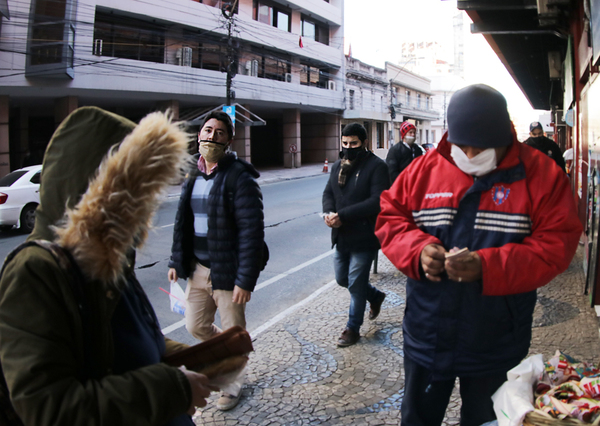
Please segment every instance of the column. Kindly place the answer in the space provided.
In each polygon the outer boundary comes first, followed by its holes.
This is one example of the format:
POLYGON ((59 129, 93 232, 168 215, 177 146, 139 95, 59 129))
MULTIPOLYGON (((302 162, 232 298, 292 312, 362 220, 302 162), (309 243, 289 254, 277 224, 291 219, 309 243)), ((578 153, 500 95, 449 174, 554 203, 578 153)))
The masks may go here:
MULTIPOLYGON (((241 121, 236 119, 234 141, 232 145, 232 149, 237 153, 238 157, 247 161, 251 163, 251 130, 250 126, 245 126, 241 121)), ((236 108, 236 116, 243 115, 249 118, 250 114, 249 113, 241 109, 236 108)), ((243 107, 249 110, 250 106, 248 105, 243 105, 243 107)))
POLYGON ((301 167, 301 115, 299 109, 288 109, 283 111, 283 146, 284 168, 297 168, 301 167), (290 145, 295 145, 296 149, 296 154, 290 153, 290 145))
POLYGON ((163 101, 157 102, 157 109, 164 112, 168 110, 168 108, 171 112, 174 120, 179 120, 179 101, 177 100, 166 100, 168 101, 163 101))
POLYGON ((4 176, 10 172, 9 140, 9 96, 0 96, 0 177, 4 176))
POLYGON ((55 122, 55 127, 58 127, 63 120, 73 111, 78 108, 78 98, 75 96, 67 96, 60 98, 56 98, 54 102, 55 104, 54 112, 55 122))

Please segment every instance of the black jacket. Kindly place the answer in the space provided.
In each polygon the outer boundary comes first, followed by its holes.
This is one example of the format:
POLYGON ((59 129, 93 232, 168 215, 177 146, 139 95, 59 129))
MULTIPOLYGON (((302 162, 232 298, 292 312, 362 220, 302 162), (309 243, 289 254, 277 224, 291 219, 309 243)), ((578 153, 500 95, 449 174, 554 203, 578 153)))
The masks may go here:
POLYGON ((368 150, 356 160, 358 162, 347 177, 345 186, 341 189, 338 182, 341 160, 336 161, 332 167, 330 177, 324 191, 322 203, 324 213, 337 212, 342 223, 341 228, 332 228, 332 245, 337 245, 337 249, 341 251, 361 251, 378 250, 380 246, 379 241, 374 233, 375 223, 380 210, 379 198, 382 192, 390 187, 390 183, 387 166, 384 161, 368 150))
MULTIPOLYGON (((261 269, 264 237, 264 222, 262 193, 255 179, 260 176, 251 164, 238 158, 233 154, 228 154, 219 161, 214 183, 208 198, 208 231, 207 235, 212 285, 215 290, 233 290, 236 285, 248 291, 253 291, 261 269), (246 167, 240 174, 233 192, 233 199, 229 200, 229 194, 225 187, 226 175, 234 168, 230 167, 235 160, 246 167)), ((174 226, 172 253, 169 267, 175 268, 180 278, 189 278, 193 271, 195 257, 193 252, 194 218, 190 203, 191 196, 195 181, 200 173, 196 168, 184 183, 174 226)))
POLYGON ((549 138, 543 136, 538 138, 531 137, 524 141, 524 143, 542 152, 547 155, 554 160, 559 167, 566 173, 566 166, 564 158, 562 153, 558 145, 554 141, 549 138))
POLYGON ((409 149, 402 141, 392 146, 389 150, 386 159, 387 164, 391 181, 393 183, 401 172, 412 162, 414 158, 418 157, 425 154, 424 148, 414 142, 409 149))

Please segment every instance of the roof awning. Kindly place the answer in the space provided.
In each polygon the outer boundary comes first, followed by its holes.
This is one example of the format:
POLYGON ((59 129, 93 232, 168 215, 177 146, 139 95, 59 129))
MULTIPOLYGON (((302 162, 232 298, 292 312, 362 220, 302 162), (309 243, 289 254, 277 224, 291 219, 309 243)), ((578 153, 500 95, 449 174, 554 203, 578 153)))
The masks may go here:
MULTIPOLYGON (((244 126, 262 126, 266 125, 266 121, 238 103, 234 103, 236 123, 239 123, 244 126)), ((216 107, 202 110, 201 111, 197 110, 179 117, 181 120, 186 121, 189 126, 201 126, 207 115, 215 111, 222 111, 225 104, 223 104, 216 107)))
MULTIPOLYGON (((558 9, 547 16, 538 12, 537 0, 496 0, 476 1, 458 0, 457 5, 458 9, 465 10, 473 22, 470 32, 483 35, 529 101, 532 107, 536 109, 549 110, 553 107, 562 107, 562 82, 559 75, 551 74, 549 64, 549 58, 559 58, 559 64, 564 60, 567 48, 568 32, 559 25, 561 19, 558 9)), ((553 1, 561 6, 561 1, 553 1)))

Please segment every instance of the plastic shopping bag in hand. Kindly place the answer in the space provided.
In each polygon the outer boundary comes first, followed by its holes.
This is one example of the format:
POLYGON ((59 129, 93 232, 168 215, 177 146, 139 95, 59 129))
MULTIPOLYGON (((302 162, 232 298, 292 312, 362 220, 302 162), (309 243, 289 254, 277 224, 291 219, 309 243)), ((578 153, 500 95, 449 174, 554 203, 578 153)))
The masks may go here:
POLYGON ((185 294, 181 287, 175 280, 170 283, 170 291, 166 291, 165 289, 159 287, 162 291, 168 294, 170 299, 170 304, 171 310, 175 313, 183 315, 185 314, 186 305, 185 300, 185 294))

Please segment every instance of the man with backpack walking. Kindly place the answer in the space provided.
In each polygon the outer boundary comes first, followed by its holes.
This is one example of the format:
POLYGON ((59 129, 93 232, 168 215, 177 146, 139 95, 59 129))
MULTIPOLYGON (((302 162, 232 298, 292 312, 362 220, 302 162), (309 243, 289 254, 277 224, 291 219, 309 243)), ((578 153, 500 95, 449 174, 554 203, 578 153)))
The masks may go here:
MULTIPOLYGON (((222 328, 227 329, 236 325, 246 328, 245 305, 250 299, 268 252, 264 240, 264 222, 262 194, 256 180, 260 175, 250 163, 237 158, 234 152, 226 152, 233 140, 233 124, 227 113, 216 111, 207 116, 198 135, 199 155, 197 165, 184 183, 174 225, 173 243, 168 275, 169 280, 187 279, 186 298, 186 328, 195 338, 204 341, 222 332, 213 322, 218 307, 220 315, 222 328)), ((236 395, 222 394, 217 403, 217 408, 224 411, 234 408, 238 403, 242 390, 236 395)))

